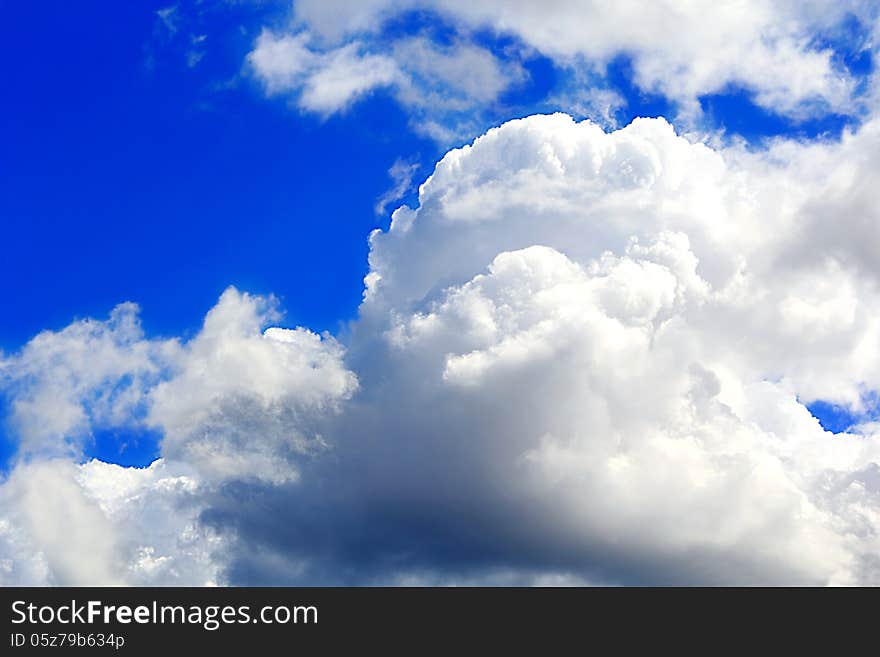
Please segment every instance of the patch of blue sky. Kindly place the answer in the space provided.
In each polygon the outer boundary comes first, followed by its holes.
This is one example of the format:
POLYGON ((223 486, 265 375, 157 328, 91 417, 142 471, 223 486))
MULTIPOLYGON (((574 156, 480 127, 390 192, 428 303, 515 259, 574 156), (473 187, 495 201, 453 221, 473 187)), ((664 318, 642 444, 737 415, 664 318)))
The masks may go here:
POLYGON ((428 10, 408 10, 393 15, 382 23, 375 37, 376 41, 388 44, 398 39, 403 35, 422 36, 429 38, 435 43, 441 46, 451 46, 457 43, 460 37, 459 32, 454 25, 435 12, 428 10))
POLYGON ((128 467, 147 467, 160 456, 161 432, 141 427, 133 427, 122 429, 107 429, 95 431, 87 442, 84 461, 88 461, 93 458, 128 467))
POLYGON ((607 65, 605 77, 611 89, 616 90, 625 101, 625 105, 618 111, 617 118, 621 125, 625 125, 638 117, 664 117, 671 119, 676 115, 676 109, 674 104, 662 95, 643 90, 637 86, 634 80, 633 64, 630 56, 620 55, 611 60, 607 65))
MULTIPOLYGON (((62 437, 64 442, 82 449, 82 462, 95 458, 125 466, 145 467, 158 458, 162 433, 146 425, 147 402, 142 398, 134 409, 129 409, 126 415, 127 421, 124 426, 116 426, 95 416, 96 405, 111 405, 128 394, 133 383, 131 376, 125 376, 111 385, 102 387, 97 394, 83 400, 83 406, 90 428, 83 434, 75 429, 62 437)), ((5 420, 0 426, 0 475, 7 473, 13 464, 18 453, 18 441, 15 436, 15 428, 11 420, 11 409, 12 395, 0 392, 0 407, 5 420)))
MULTIPOLYGON (((95 430, 84 440, 82 462, 96 459, 128 467, 146 467, 158 458, 160 454, 161 432, 144 427, 130 426, 132 427, 99 429, 95 430)), ((0 477, 8 473, 14 464, 18 449, 18 441, 9 425, 0 428, 0 477)))
POLYGON ((811 40, 811 47, 816 50, 831 50, 833 54, 833 61, 845 69, 856 78, 865 78, 873 72, 874 66, 871 51, 873 45, 873 27, 852 14, 848 14, 832 31, 817 35, 811 40))
POLYGON ((4 422, 0 427, 0 481, 9 472, 15 455, 18 450, 18 441, 11 428, 4 422))
POLYGON ((806 405, 811 414, 818 420, 824 430, 834 433, 843 433, 861 424, 880 420, 880 396, 876 393, 869 393, 862 398, 862 408, 858 410, 821 400, 816 401, 806 405))
POLYGON ((858 121, 857 117, 833 113, 823 113, 807 118, 794 118, 773 112, 754 103, 752 91, 740 86, 730 85, 721 93, 704 95, 699 98, 706 125, 712 128, 723 130, 725 135, 740 137, 755 145, 768 138, 783 137, 800 139, 833 138, 839 137, 844 129, 857 125, 858 121))

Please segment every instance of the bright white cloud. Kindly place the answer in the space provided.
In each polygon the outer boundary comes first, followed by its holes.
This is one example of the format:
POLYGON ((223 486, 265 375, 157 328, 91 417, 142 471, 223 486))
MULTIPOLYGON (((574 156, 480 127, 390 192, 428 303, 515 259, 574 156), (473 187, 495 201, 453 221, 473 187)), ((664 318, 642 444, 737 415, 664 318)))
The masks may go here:
POLYGON ((271 32, 264 30, 257 39, 254 50, 248 55, 248 60, 265 85, 267 93, 274 94, 299 85, 306 74, 315 64, 318 58, 307 46, 307 35, 303 33, 295 35, 285 35, 277 36, 271 32))
MULTIPOLYGON (((346 351, 329 336, 265 326, 279 321, 273 301, 228 290, 191 341, 149 342, 129 322, 83 323, 37 338, 2 364, 12 401, 36 399, 56 378, 41 373, 63 362, 69 408, 78 409, 131 371, 163 373, 137 386, 142 401, 120 405, 122 416, 144 404, 144 421, 163 430, 165 460, 139 472, 98 463, 76 466, 55 461, 19 465, 2 489, 7 513, 0 521, 0 569, 10 581, 239 581, 317 583, 460 582, 494 580, 671 583, 847 584, 880 582, 880 435, 874 422, 834 435, 824 431, 803 404, 821 398, 862 410, 866 392, 880 389, 880 296, 873 252, 880 126, 872 121, 837 142, 779 142, 761 152, 691 143, 661 119, 639 120, 616 132, 556 114, 511 121, 445 156, 419 190, 418 207, 397 209, 389 230, 373 232, 366 294, 346 351), (75 354, 85 335, 106 347, 106 374, 83 384, 75 354), (43 529, 46 513, 81 519, 69 554, 43 529), (49 505, 32 504, 34 485, 53 489, 49 505), (98 531, 109 538, 94 548, 98 531)), ((79 421, 65 421, 54 432, 81 431, 79 421)))

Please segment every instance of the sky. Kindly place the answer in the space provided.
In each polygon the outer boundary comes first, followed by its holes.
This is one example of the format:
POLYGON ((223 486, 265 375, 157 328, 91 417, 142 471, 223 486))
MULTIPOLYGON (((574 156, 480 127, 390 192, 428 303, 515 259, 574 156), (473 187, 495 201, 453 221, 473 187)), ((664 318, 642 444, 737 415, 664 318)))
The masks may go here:
POLYGON ((880 384, 879 206, 877 202, 880 5, 874 1, 678 3, 401 0, 257 2, 3 3, 4 146, 0 153, 0 287, 0 583, 27 584, 880 584, 880 464, 877 394, 880 384))

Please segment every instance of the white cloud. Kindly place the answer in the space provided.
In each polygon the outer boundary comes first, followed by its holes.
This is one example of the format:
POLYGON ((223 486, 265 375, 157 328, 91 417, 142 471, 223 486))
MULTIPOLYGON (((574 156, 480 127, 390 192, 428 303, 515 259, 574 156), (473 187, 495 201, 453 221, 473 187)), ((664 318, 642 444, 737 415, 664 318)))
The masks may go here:
POLYGON ((301 328, 294 329, 270 328, 262 332, 262 327, 278 318, 273 301, 228 289, 207 316, 201 332, 186 345, 173 377, 158 384, 150 393, 149 422, 164 431, 163 455, 189 463, 211 480, 250 476, 280 483, 297 477, 295 460, 327 448, 322 436, 310 426, 314 416, 335 410, 338 403, 351 395, 358 385, 355 376, 342 365, 343 350, 331 336, 321 336, 301 328))
POLYGON ((330 114, 345 108, 356 98, 375 88, 391 85, 398 76, 398 70, 394 61, 385 56, 362 54, 357 44, 349 44, 323 56, 320 67, 306 79, 299 102, 304 109, 326 114, 330 114))
POLYGON ((356 377, 342 365, 343 348, 330 336, 320 336, 305 329, 262 328, 281 318, 274 299, 248 295, 229 287, 207 315, 201 331, 186 344, 176 340, 148 340, 143 336, 135 304, 117 305, 108 321, 80 320, 58 332, 45 331, 34 338, 19 353, 0 362, 6 392, 10 398, 10 419, 19 443, 19 459, 55 456, 80 457, 94 429, 157 427, 164 433, 163 454, 191 458, 206 477, 247 476, 284 480, 297 477, 290 458, 324 448, 322 438, 309 430, 310 416, 330 412, 357 388, 356 377))
POLYGON ((4 585, 153 585, 157 584, 208 585, 219 581, 221 561, 215 555, 223 540, 197 521, 204 504, 200 500, 201 491, 193 476, 174 471, 161 459, 145 469, 129 468, 93 461, 80 465, 51 459, 18 467, 0 489, 4 510, 0 516, 0 553, 10 565, 7 569, 0 568, 0 582, 4 585))
POLYGON ((138 317, 138 306, 125 302, 115 308, 107 321, 83 320, 75 322, 58 332, 45 331, 33 338, 17 355, 0 360, 0 384, 12 394, 10 421, 18 440, 21 455, 78 455, 91 436, 92 429, 113 426, 138 425, 145 393, 162 376, 163 364, 174 358, 178 347, 176 341, 146 341, 138 317))
POLYGON ((423 298, 433 298, 445 286, 463 284, 479 273, 499 253, 539 244, 553 247, 577 261, 586 263, 607 251, 622 253, 633 237, 646 241, 667 230, 686 234, 699 265, 700 276, 716 291, 699 329, 712 336, 734 323, 741 336, 757 335, 746 351, 720 336, 716 349, 733 351, 756 376, 791 379, 804 399, 823 397, 856 404, 862 386, 879 387, 874 305, 876 268, 868 254, 877 209, 869 202, 879 131, 875 122, 839 143, 804 145, 781 143, 767 153, 718 152, 676 136, 663 120, 638 120, 623 130, 606 134, 599 127, 557 115, 511 122, 478 139, 474 145, 448 153, 421 189, 419 210, 398 209, 389 232, 373 234, 366 316, 408 311, 423 298))
POLYGON ((389 231, 373 233, 368 292, 350 355, 384 348, 373 336, 385 335, 385 370, 396 373, 372 406, 430 410, 374 429, 392 444, 417 440, 408 457, 388 480, 438 480, 461 468, 472 478, 451 480, 463 501, 450 503, 422 490, 422 506, 448 505, 445 515, 464 514, 463 502, 490 527, 510 504, 536 525, 515 531, 505 523, 495 538, 514 552, 554 535, 554 550, 597 556, 608 578, 626 580, 634 567, 652 582, 875 582, 878 490, 872 476, 880 445, 874 432, 835 438, 823 431, 799 400, 830 399, 858 410, 865 390, 880 388, 880 330, 875 266, 864 256, 877 211, 862 194, 873 188, 878 129, 873 122, 838 144, 779 143, 767 153, 719 152, 681 138, 663 120, 641 120, 614 134, 558 114, 513 121, 445 157, 421 189, 418 209, 399 208, 389 231))
POLYGON ((463 131, 469 120, 466 114, 479 111, 482 105, 493 102, 509 87, 523 80, 526 76, 520 65, 514 62, 503 63, 486 49, 467 43, 441 46, 424 37, 410 37, 396 41, 388 48, 374 48, 377 52, 370 52, 369 42, 356 39, 336 47, 322 48, 313 35, 305 31, 294 34, 276 33, 264 30, 246 59, 269 95, 292 94, 299 108, 326 116, 345 110, 355 101, 376 89, 386 88, 413 114, 412 123, 416 131, 447 141, 463 131))
POLYGON ((321 415, 335 412, 338 402, 351 394, 358 382, 342 365, 342 348, 329 336, 322 337, 305 329, 262 328, 279 318, 274 299, 246 295, 230 287, 206 317, 202 330, 191 341, 149 340, 143 336, 134 304, 121 304, 107 321, 79 320, 61 331, 40 333, 17 354, 0 361, 14 434, 19 440, 16 465, 0 489, 0 583, 57 585, 156 584, 201 585, 221 582, 230 537, 212 530, 199 519, 221 486, 230 479, 283 483, 297 478, 297 462, 328 448, 314 424, 321 415), (93 430, 101 428, 136 429, 147 426, 162 429, 164 458, 143 469, 122 467, 93 460, 78 466, 93 430))
POLYGON ((538 4, 524 0, 501 0, 477 3, 460 0, 379 0, 367 3, 354 3, 349 0, 304 0, 293 4, 295 19, 329 40, 340 40, 350 35, 375 32, 390 17, 415 9, 434 10, 466 31, 488 28, 500 34, 512 34, 565 67, 583 61, 600 67, 621 54, 632 58, 636 84, 643 90, 660 93, 679 103, 686 114, 697 112, 699 95, 722 92, 728 85, 738 85, 753 91, 757 103, 773 112, 798 116, 831 110, 845 113, 853 111, 854 83, 849 74, 835 63, 833 49, 816 46, 816 37, 832 32, 847 16, 857 16, 869 26, 877 13, 868 2, 835 2, 785 3, 756 0, 707 4, 680 2, 641 3, 625 2, 582 2, 566 0, 538 4))
MULTIPOLYGON (((35 340, 3 363, 13 402, 38 398, 60 362, 69 408, 81 408, 128 372, 163 372, 137 386, 148 422, 164 431, 163 461, 142 472, 96 463, 78 466, 59 462, 20 464, 2 488, 8 512, 0 521, 0 569, 10 581, 223 581, 261 583, 516 582, 843 584, 880 582, 880 437, 874 422, 834 435, 824 431, 803 402, 823 398, 862 411, 866 392, 880 389, 880 295, 873 252, 880 126, 872 121, 837 142, 777 142, 765 151, 719 150, 681 138, 665 120, 638 120, 615 133, 559 114, 511 121, 444 157, 419 190, 418 207, 397 209, 389 230, 372 234, 368 289, 346 351, 329 336, 264 326, 279 322, 273 301, 227 290, 192 341, 146 341, 132 321, 82 322, 35 340), (80 519, 68 554, 40 528, 46 513, 80 519), (106 374, 80 384, 82 334, 103 348, 106 374), (32 505, 34 485, 51 489, 50 504, 32 505)), ((80 431, 79 419, 58 424, 80 431)), ((121 404, 123 416, 139 405, 121 404)))

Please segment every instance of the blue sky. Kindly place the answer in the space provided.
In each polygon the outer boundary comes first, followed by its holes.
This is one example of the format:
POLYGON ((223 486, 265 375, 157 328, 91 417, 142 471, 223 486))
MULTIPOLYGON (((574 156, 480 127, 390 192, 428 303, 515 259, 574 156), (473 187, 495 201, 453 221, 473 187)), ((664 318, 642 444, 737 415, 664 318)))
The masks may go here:
MULTIPOLYGON (((298 556, 313 563, 303 581, 387 582, 390 575, 444 582, 447 574, 528 583, 547 574, 610 582, 700 581, 702 570, 641 542, 621 558, 600 541, 584 547, 564 523, 543 528, 562 541, 543 550, 545 535, 522 535, 510 499, 537 518, 552 517, 540 495, 577 498, 597 491, 556 491, 569 463, 587 463, 571 427, 615 437, 625 459, 645 460, 645 498, 682 497, 652 488, 654 455, 640 439, 650 427, 687 427, 670 439, 670 454, 694 436, 724 434, 752 474, 774 458, 785 482, 744 479, 743 489, 776 501, 796 489, 823 513, 846 515, 808 484, 824 477, 786 452, 821 453, 815 419, 828 431, 874 439, 880 366, 874 362, 876 187, 879 8, 875 2, 789 7, 753 0, 708 12, 688 3, 666 13, 653 5, 631 18, 622 5, 561 2, 553 12, 534 12, 527 2, 420 0, 180 3, 4 3, 2 142, 0 153, 0 392, 5 420, 0 430, 0 495, 15 495, 15 469, 55 462, 58 442, 75 446, 63 455, 85 469, 91 459, 138 468, 147 482, 161 456, 171 476, 200 482, 208 501, 192 513, 220 534, 231 527, 243 537, 222 565, 236 582, 298 581, 298 556), (649 312, 669 313, 694 330, 679 342, 609 364, 584 351, 594 340, 625 341, 649 312), (550 330, 560 316, 594 317, 584 300, 617 275, 598 308, 621 327, 614 337, 577 323, 550 330), (605 133, 556 119, 527 118, 438 166, 445 154, 514 119, 560 111, 596 122, 605 133), (507 497, 495 495, 527 460, 546 458, 553 475, 507 497), (565 304, 548 309, 538 271, 567 282, 565 304), (277 532, 254 508, 288 513, 289 530, 277 532), (783 442, 750 460, 751 432, 783 442), (321 534, 320 557, 300 541, 296 528, 321 534), (126 300, 139 305, 141 333, 127 333, 129 313, 126 300), (529 353, 492 371, 493 363, 518 349, 529 353), (732 273, 745 262, 749 268, 743 293, 732 273), (404 204, 412 212, 392 228, 391 211, 404 204), (417 192, 437 165, 438 176, 422 199, 417 192), (701 300, 666 307, 684 291, 701 300), (280 557, 256 563, 256 546, 280 557), (265 326, 308 329, 263 335, 265 326), (448 480, 448 489, 430 491, 424 482, 448 480), (635 117, 665 117, 663 121, 630 125, 635 117), (43 330, 59 343, 30 342, 43 330), (456 505, 475 498, 473 517, 456 505), (659 289, 669 279, 679 280, 673 294, 659 289), (537 316, 543 329, 519 331, 537 316), (545 329, 549 346, 530 343, 545 329), (376 287, 364 301, 364 276, 376 287)), ((770 565, 736 542, 730 560, 745 564, 734 582, 788 581, 788 566, 770 565)), ((694 462, 721 463, 730 455, 707 448, 697 459, 672 464, 668 481, 727 481, 727 470, 690 471, 694 462)), ((842 490, 865 475, 874 453, 835 469, 842 490)), ((707 508, 754 502, 723 489, 707 508)), ((811 581, 812 560, 792 580, 811 581)), ((191 582, 214 581, 193 565, 191 582)), ((682 508, 679 515, 699 517, 703 508, 682 508)), ((659 508, 656 527, 672 526, 659 508)))
POLYGON ((2 199, 6 248, 2 264, 5 296, 0 343, 6 350, 16 348, 41 329, 66 325, 74 317, 103 315, 120 300, 135 300, 143 307, 145 327, 161 334, 176 334, 197 328, 204 311, 228 284, 283 297, 292 322, 334 330, 355 311, 366 266, 366 233, 386 220, 373 214, 374 199, 390 185, 386 171, 398 156, 423 153, 431 159, 437 147, 393 126, 404 122, 394 104, 378 96, 358 109, 357 115, 323 121, 300 117, 282 103, 266 102, 247 78, 229 91, 214 89, 238 75, 251 41, 243 37, 212 50, 199 67, 190 70, 173 44, 164 44, 153 6, 130 3, 79 7, 61 4, 47 21, 42 8, 20 3, 9 9, 22 13, 6 24, 40 24, 45 43, 53 45, 38 58, 19 58, 33 36, 28 31, 8 30, 4 42, 8 99, 3 111, 7 132, 2 199))

